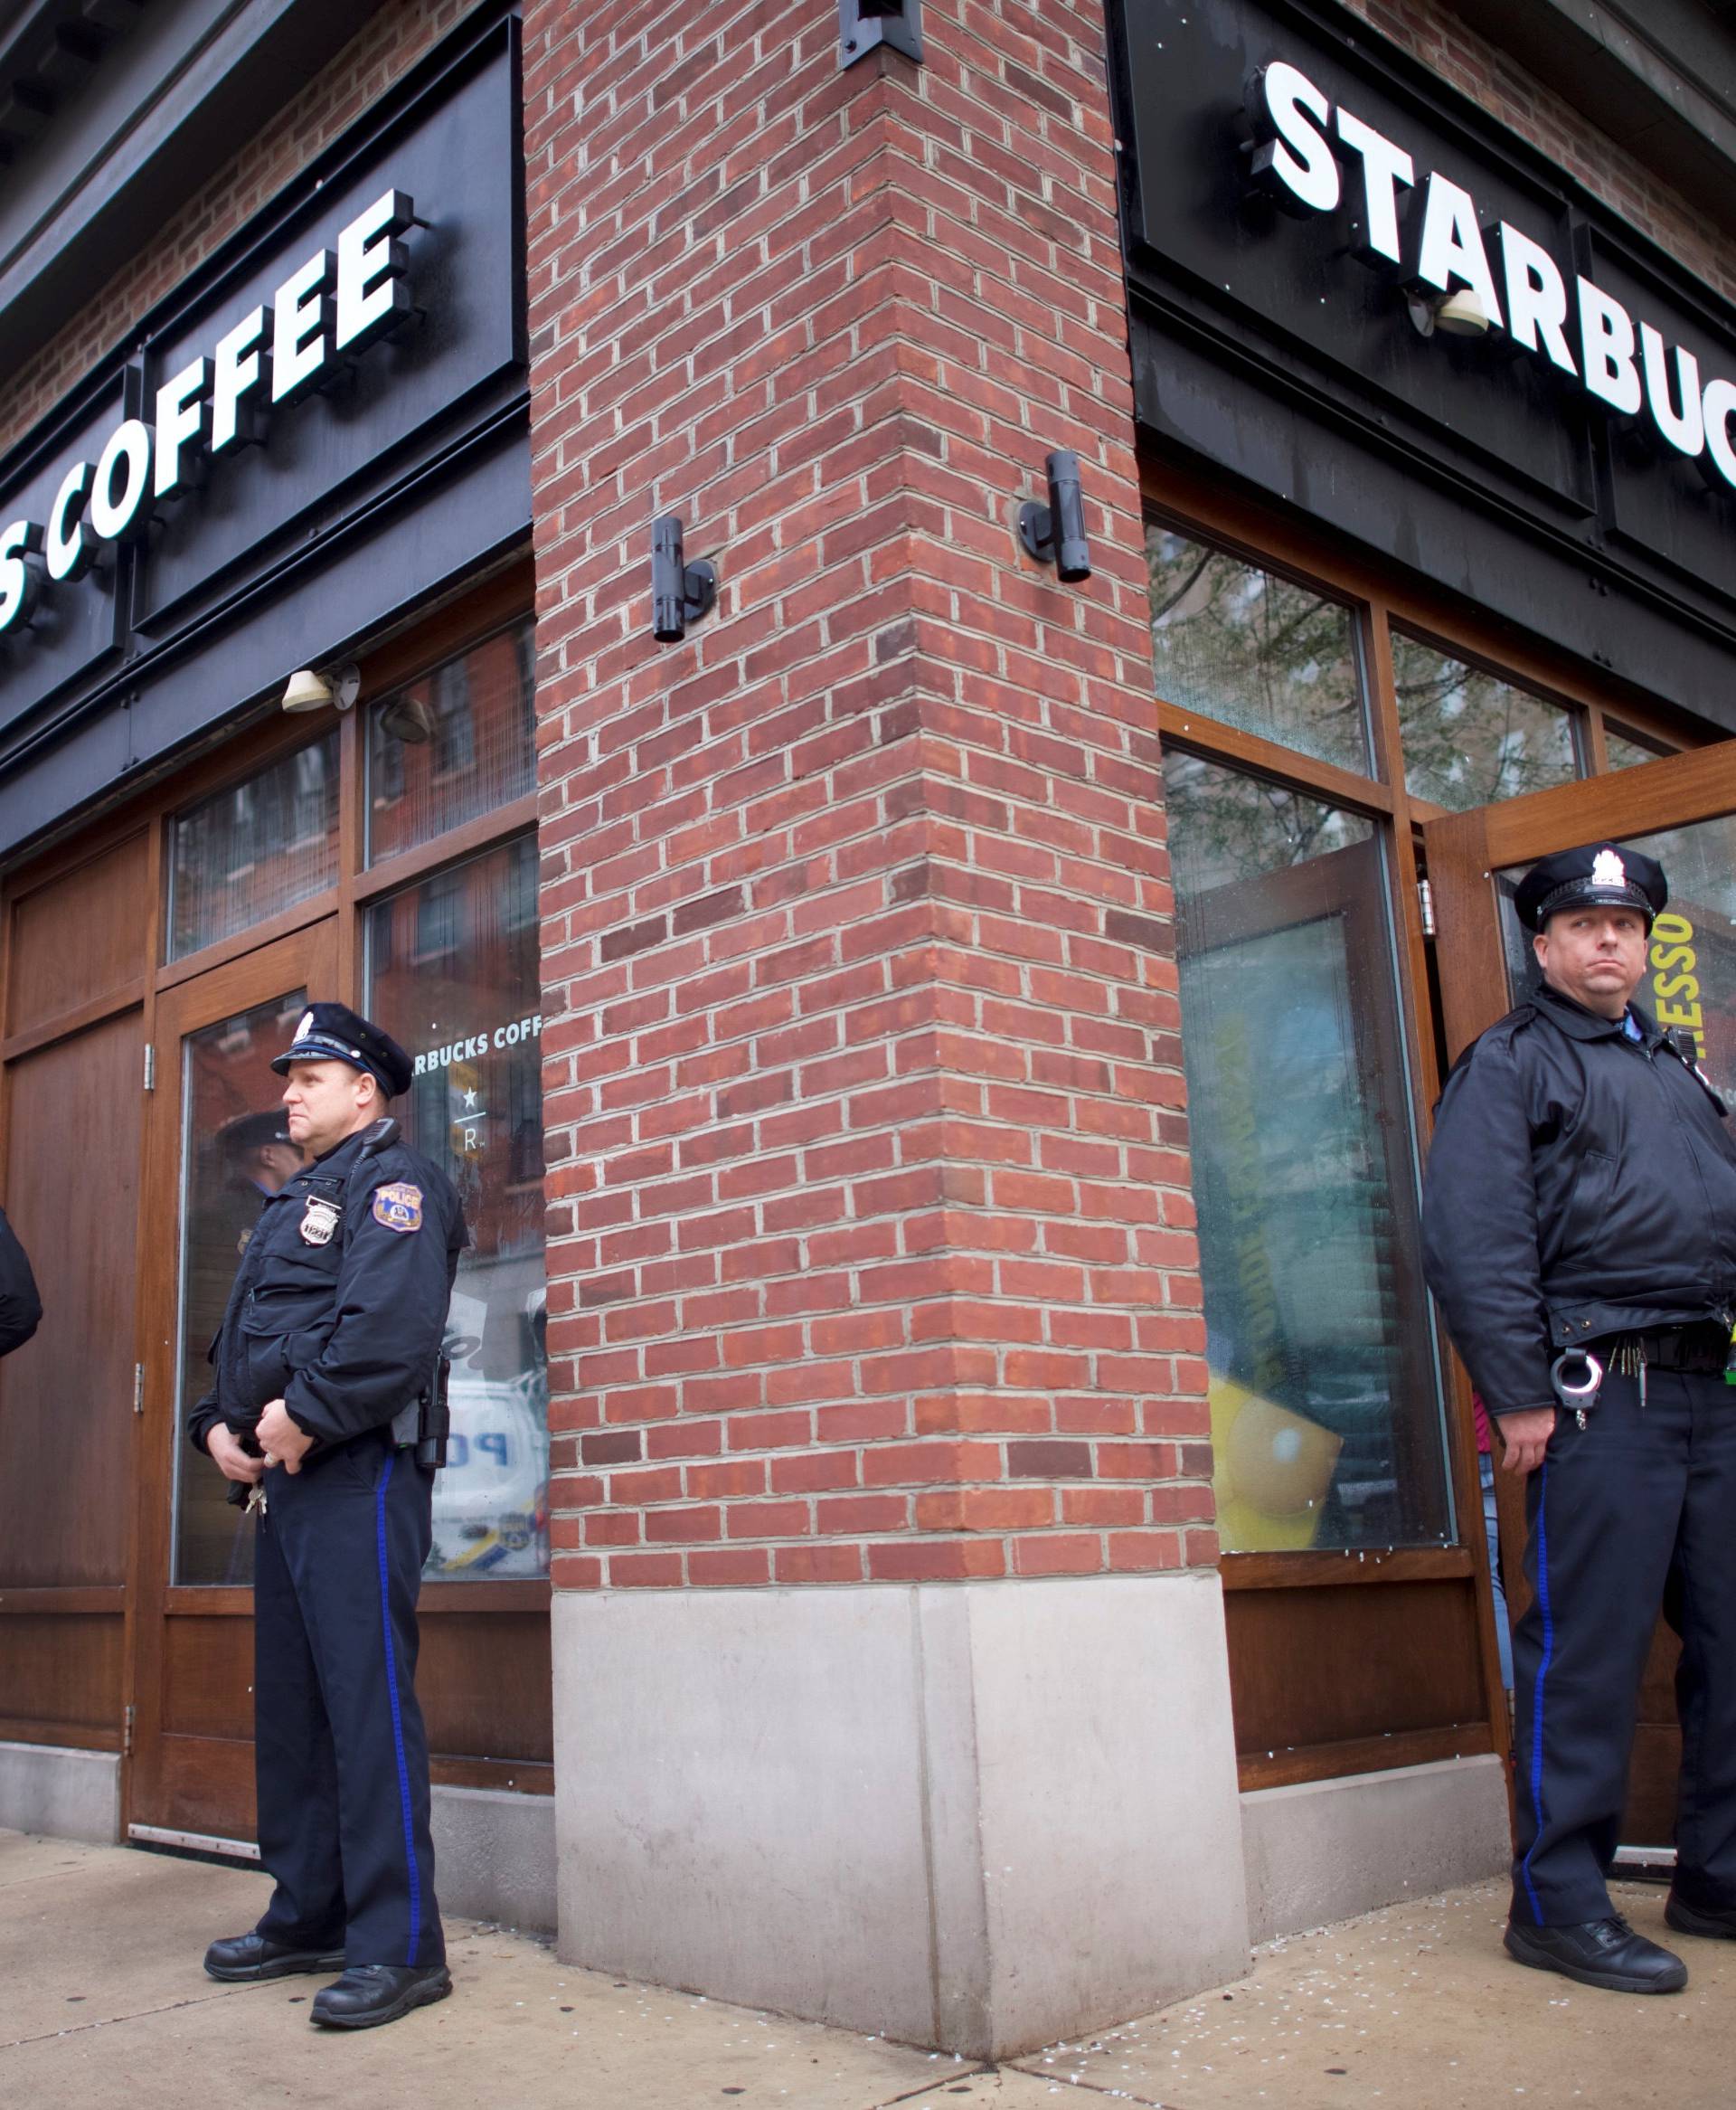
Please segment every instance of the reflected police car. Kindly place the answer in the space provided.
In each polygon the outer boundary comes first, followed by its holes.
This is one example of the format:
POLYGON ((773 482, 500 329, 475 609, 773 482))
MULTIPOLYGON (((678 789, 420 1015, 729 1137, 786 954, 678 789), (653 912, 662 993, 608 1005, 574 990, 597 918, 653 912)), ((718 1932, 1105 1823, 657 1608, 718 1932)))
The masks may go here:
POLYGON ((432 1507, 432 1547, 425 1572, 431 1576, 534 1577, 547 1575, 548 1483, 547 1376, 541 1364, 510 1381, 490 1380, 461 1362, 452 1369, 449 1390, 450 1427, 446 1464, 435 1479, 432 1507))

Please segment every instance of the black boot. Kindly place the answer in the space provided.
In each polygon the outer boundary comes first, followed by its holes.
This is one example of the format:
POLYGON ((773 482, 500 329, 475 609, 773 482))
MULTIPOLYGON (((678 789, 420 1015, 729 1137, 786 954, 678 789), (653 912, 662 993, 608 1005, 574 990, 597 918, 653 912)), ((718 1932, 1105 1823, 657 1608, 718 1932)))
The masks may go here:
POLYGON ((419 2007, 439 2001, 452 1992, 452 1982, 445 1963, 415 1969, 380 1964, 350 1966, 336 1982, 316 1995, 310 2011, 313 2022, 334 2028, 362 2029, 387 2023, 419 2007))
POLYGON ((1637 1993, 1663 1993, 1681 1991, 1687 1982, 1686 1966, 1673 1954, 1635 1932, 1621 1916, 1614 1914, 1600 1920, 1567 1925, 1533 1926, 1509 1921, 1504 1944, 1514 1960, 1533 1968, 1552 1971, 1591 1988, 1637 1993))
POLYGON ((214 1979, 228 1982, 267 1980, 292 1974, 338 1972, 344 1968, 344 1955, 341 1942, 331 1949, 304 1949, 279 1944, 254 1931, 238 1936, 213 1941, 204 1954, 204 1970, 214 1979))
POLYGON ((1682 1898, 1673 1888, 1665 1903, 1665 1914, 1667 1924, 1678 1932, 1707 1938, 1736 1939, 1736 1907, 1692 1904, 1682 1898))

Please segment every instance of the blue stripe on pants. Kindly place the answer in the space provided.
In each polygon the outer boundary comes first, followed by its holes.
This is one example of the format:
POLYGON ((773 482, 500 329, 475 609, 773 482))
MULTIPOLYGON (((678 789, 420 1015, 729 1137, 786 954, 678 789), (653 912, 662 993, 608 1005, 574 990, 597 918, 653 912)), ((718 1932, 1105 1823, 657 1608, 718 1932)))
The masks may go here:
POLYGON ((1542 1909, 1530 1874, 1530 1863, 1545 1822, 1542 1794, 1543 1760, 1543 1750, 1545 1682, 1553 1651, 1553 1626, 1549 1587, 1545 1514, 1548 1467, 1546 1459, 1541 1467, 1536 1521, 1536 1589, 1543 1626, 1543 1646, 1534 1689, 1530 1778, 1529 1782, 1533 1818, 1533 1838, 1520 1869, 1536 1925, 1543 1925, 1542 1909))
POLYGON ((389 1452, 383 1462, 376 1494, 376 1536, 385 1661, 409 1880, 409 1938, 406 1966, 416 1965, 420 1920, 420 1871, 417 1864, 410 1782, 405 1756, 394 1646, 392 1627, 385 1506, 387 1492, 396 1461, 395 1452, 389 1452))

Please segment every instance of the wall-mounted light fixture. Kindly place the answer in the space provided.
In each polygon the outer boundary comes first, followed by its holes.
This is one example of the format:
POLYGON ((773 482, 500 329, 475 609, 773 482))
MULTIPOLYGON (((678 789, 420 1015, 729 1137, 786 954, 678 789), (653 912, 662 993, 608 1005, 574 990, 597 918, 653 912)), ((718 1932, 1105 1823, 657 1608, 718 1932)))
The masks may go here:
POLYGON ((1077 582, 1090 577, 1091 564, 1083 516, 1082 491, 1077 454, 1069 449, 1049 452, 1045 463, 1049 497, 1048 506, 1029 500, 1020 508, 1019 533, 1025 550, 1038 562, 1055 564, 1061 582, 1077 582))
POLYGON ((1463 287, 1452 292, 1433 295, 1413 289, 1406 293, 1407 310, 1413 327, 1425 337, 1439 335, 1474 340, 1486 336, 1492 321, 1476 290, 1463 287))
POLYGON ((839 63, 841 71, 882 46, 900 52, 920 64, 923 57, 920 21, 920 0, 838 0, 840 26, 839 63))
POLYGON ((652 538, 653 632, 657 642, 676 642, 684 637, 687 625, 702 620, 715 605, 716 572, 709 560, 684 563, 682 524, 678 516, 668 516, 654 520, 652 538))
POLYGON ((394 698, 379 711, 378 721, 381 730, 389 736, 405 744, 426 744, 432 739, 433 717, 426 702, 412 693, 406 692, 394 698))
POLYGON ((360 669, 352 662, 324 670, 300 669, 291 675, 281 697, 281 708, 287 713, 309 713, 330 705, 344 713, 353 707, 359 696, 361 683, 360 669))

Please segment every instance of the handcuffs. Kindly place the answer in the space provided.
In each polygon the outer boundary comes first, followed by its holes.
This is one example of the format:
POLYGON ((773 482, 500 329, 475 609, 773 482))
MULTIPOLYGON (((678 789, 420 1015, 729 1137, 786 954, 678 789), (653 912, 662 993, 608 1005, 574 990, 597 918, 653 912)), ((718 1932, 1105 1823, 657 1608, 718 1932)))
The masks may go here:
POLYGON ((1550 1369, 1551 1383, 1562 1409, 1574 1414, 1580 1431, 1587 1427, 1587 1410, 1594 1405, 1605 1375, 1603 1362, 1584 1348, 1569 1348, 1557 1357, 1550 1369), (1583 1366, 1584 1377, 1571 1379, 1568 1373, 1573 1366, 1583 1366))

